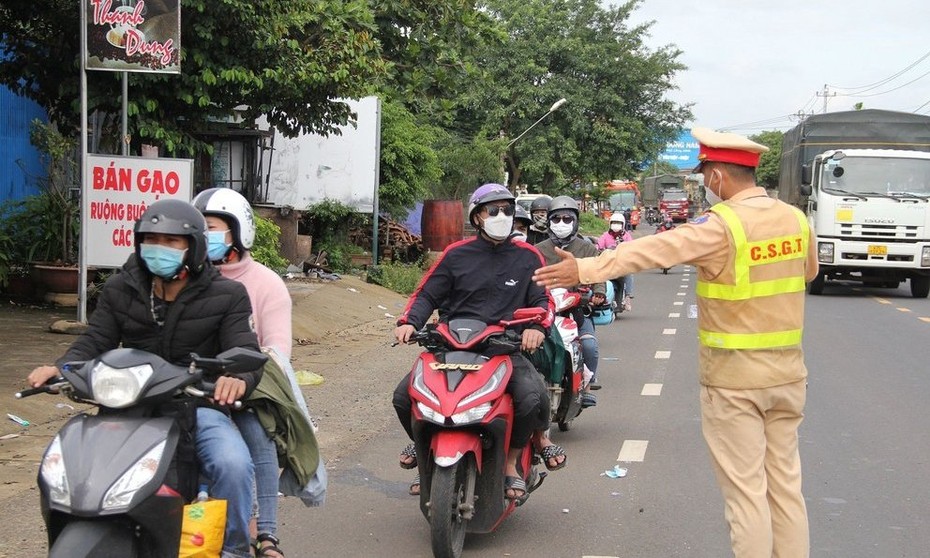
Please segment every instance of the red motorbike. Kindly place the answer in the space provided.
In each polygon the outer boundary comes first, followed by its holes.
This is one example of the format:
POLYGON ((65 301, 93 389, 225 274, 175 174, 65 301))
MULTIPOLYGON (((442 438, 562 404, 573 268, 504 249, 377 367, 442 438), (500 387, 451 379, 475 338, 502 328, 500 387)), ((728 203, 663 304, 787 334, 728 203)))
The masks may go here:
MULTIPOLYGON (((517 309, 512 319, 491 326, 474 319, 453 319, 447 323, 429 324, 410 339, 425 348, 414 364, 410 378, 409 393, 413 403, 412 426, 416 451, 421 482, 420 507, 430 524, 433 555, 438 558, 460 557, 467 532, 492 532, 522 501, 505 499, 505 466, 514 418, 512 397, 505 390, 512 372, 511 355, 520 351, 521 337, 512 327, 542 322, 546 314, 544 308, 517 309)), ((526 484, 528 495, 541 485, 546 473, 536 471, 537 460, 532 444, 528 442, 518 463, 518 471, 526 484)))

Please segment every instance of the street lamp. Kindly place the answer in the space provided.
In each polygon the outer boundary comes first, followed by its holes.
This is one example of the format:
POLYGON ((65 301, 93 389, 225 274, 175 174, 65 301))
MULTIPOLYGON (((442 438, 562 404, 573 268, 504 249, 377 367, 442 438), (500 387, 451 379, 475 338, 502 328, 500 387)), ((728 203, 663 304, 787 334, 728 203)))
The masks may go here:
POLYGON ((549 115, 557 110, 567 102, 566 98, 561 98, 553 104, 546 113, 530 126, 519 135, 507 144, 507 148, 509 148, 520 139, 533 128, 549 115))

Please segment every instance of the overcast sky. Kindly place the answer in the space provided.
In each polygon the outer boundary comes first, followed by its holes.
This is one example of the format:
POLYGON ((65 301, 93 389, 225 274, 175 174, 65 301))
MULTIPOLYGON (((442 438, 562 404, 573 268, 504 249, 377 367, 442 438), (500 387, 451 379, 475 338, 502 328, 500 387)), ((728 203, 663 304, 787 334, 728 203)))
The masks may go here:
MULTIPOLYGON (((649 47, 676 44, 683 53, 679 60, 689 68, 675 77, 679 89, 669 96, 678 103, 693 102, 694 125, 730 130, 749 135, 765 130, 791 128, 798 118, 788 118, 799 111, 823 112, 823 85, 829 84, 826 111, 851 110, 856 102, 863 102, 865 107, 914 112, 930 114, 930 2, 923 0, 835 0, 830 2, 791 0, 644 0, 629 20, 630 24, 654 20, 649 47)), ((604 0, 605 5, 618 3, 604 0)))

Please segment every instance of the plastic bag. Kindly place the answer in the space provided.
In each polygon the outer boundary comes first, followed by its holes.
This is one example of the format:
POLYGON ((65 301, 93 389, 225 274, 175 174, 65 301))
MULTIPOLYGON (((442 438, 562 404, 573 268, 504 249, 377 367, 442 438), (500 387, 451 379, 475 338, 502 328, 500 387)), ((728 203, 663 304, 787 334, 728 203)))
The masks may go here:
POLYGON ((214 499, 201 502, 197 502, 184 506, 181 538, 180 543, 179 558, 219 558, 222 550, 226 520, 227 500, 214 499))

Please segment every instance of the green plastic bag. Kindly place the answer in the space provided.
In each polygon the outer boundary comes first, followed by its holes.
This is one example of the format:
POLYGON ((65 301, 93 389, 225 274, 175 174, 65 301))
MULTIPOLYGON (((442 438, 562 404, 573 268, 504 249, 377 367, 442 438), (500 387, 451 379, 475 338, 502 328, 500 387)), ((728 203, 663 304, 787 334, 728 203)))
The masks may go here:
POLYGON ((528 355, 530 361, 538 371, 549 382, 556 385, 560 384, 564 375, 567 352, 564 347, 562 339, 557 328, 552 327, 542 346, 533 353, 528 355))

